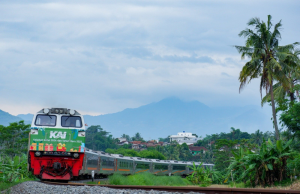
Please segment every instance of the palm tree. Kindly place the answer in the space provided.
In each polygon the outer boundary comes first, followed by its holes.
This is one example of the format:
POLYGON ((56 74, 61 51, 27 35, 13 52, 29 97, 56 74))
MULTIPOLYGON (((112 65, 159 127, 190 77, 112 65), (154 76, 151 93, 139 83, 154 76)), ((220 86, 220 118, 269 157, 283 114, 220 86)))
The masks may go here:
POLYGON ((271 29, 273 25, 271 21, 272 17, 268 14, 268 19, 267 23, 266 23, 258 18, 253 18, 248 22, 248 26, 254 26, 256 30, 252 30, 247 28, 239 33, 240 37, 246 37, 246 46, 235 46, 235 47, 241 55, 242 59, 249 56, 250 60, 244 66, 241 72, 239 77, 240 85, 239 91, 241 91, 252 79, 256 78, 260 78, 260 92, 262 98, 262 90, 265 89, 266 93, 270 93, 272 107, 274 128, 275 128, 276 139, 279 139, 279 131, 277 122, 276 113, 273 90, 273 83, 277 81, 281 82, 285 87, 288 87, 288 80, 285 75, 284 70, 282 72, 283 66, 289 65, 283 62, 289 57, 296 57, 288 51, 293 50, 298 43, 295 43, 284 46, 279 46, 279 39, 281 38, 280 29, 282 25, 280 20, 275 26, 272 32, 271 29))
POLYGON ((263 140, 263 132, 262 132, 259 130, 255 131, 255 133, 253 135, 253 137, 254 143, 260 146, 263 140))
MULTIPOLYGON (((285 73, 288 79, 289 84, 287 88, 280 82, 277 83, 273 85, 274 95, 275 100, 279 103, 287 98, 289 98, 291 102, 295 101, 295 92, 297 96, 300 99, 299 93, 297 89, 295 91, 295 87, 300 81, 300 61, 298 57, 289 57, 283 62, 289 65, 287 66, 283 66, 286 68, 282 70, 286 72, 285 73)), ((289 52, 294 56, 296 56, 300 55, 300 50, 298 49, 294 49, 289 52)), ((262 99, 262 104, 266 103, 266 102, 270 101, 271 98, 269 94, 265 94, 267 95, 262 99)))

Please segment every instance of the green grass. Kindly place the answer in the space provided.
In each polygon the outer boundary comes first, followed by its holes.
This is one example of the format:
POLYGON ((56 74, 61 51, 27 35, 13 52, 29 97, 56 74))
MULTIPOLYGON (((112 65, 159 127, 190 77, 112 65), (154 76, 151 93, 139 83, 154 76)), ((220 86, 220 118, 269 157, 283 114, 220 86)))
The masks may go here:
POLYGON ((158 176, 148 173, 140 173, 134 175, 124 176, 120 174, 115 174, 111 176, 109 176, 109 181, 108 179, 109 184, 114 185, 135 185, 164 186, 180 186, 193 185, 186 179, 182 178, 179 176, 158 176))
POLYGON ((238 183, 234 182, 230 182, 229 185, 230 187, 237 188, 246 188, 247 186, 242 182, 238 183))
MULTIPOLYGON (((20 180, 22 181, 14 182, 0 182, 0 191, 3 191, 10 188, 11 187, 12 187, 20 183, 28 181, 34 181, 37 179, 33 178, 26 178, 24 179, 20 180)), ((9 191, 6 192, 9 193, 9 191)))

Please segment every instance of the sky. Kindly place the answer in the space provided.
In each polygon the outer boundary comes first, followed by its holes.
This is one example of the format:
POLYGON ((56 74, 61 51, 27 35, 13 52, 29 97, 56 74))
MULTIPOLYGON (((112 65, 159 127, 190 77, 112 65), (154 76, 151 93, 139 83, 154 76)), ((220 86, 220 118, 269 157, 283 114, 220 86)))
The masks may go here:
POLYGON ((71 0, 61 1, 15 1, 1 0, 0 8, 0 109, 15 115, 19 114, 34 113, 44 107, 63 107, 75 109, 84 114, 96 115, 117 112, 127 108, 134 108, 172 96, 187 100, 197 100, 211 107, 222 106, 237 106, 260 105, 259 81, 252 81, 240 94, 238 77, 242 67, 248 60, 242 60, 233 45, 244 45, 245 39, 238 36, 239 32, 246 28, 250 18, 258 17, 266 22, 268 13, 273 16, 273 24, 282 20, 283 25, 281 45, 299 41, 300 1, 264 0, 241 1, 231 0, 150 0, 82 1, 71 0))

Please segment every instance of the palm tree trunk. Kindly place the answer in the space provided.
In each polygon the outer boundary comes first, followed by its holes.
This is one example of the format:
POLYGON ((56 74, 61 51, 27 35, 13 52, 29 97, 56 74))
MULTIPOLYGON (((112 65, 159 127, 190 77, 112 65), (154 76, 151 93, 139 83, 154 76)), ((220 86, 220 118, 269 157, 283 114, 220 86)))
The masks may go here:
POLYGON ((273 90, 273 81, 271 81, 270 88, 270 92, 269 90, 271 97, 272 110, 273 116, 273 121, 275 130, 275 134, 276 140, 279 140, 279 131, 277 123, 276 113, 275 104, 273 90))

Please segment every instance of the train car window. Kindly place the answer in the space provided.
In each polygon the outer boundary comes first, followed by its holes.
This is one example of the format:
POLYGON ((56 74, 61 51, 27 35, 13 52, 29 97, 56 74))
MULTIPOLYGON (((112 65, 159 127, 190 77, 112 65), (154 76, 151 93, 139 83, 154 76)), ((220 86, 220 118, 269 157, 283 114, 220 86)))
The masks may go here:
POLYGON ((120 167, 123 167, 128 168, 129 164, 128 166, 129 163, 126 161, 120 161, 120 167))
POLYGON ((82 126, 82 124, 81 117, 77 116, 62 116, 61 119, 61 126, 64 127, 70 127, 81 128, 82 126))
POLYGON ((149 164, 139 163, 138 162, 136 168, 141 169, 149 169, 149 164))
POLYGON ((155 164, 155 169, 158 170, 167 170, 168 169, 168 165, 165 165, 155 164))
POLYGON ((54 115, 37 115, 35 122, 35 125, 38 126, 56 126, 56 118, 58 118, 54 115))
POLYGON ((98 164, 98 158, 94 158, 96 157, 92 158, 88 158, 87 163, 88 166, 97 166, 98 164))
POLYGON ((105 157, 102 161, 102 165, 105 166, 114 166, 114 161, 113 160, 105 159, 105 157))
POLYGON ((173 170, 185 170, 187 168, 184 166, 173 166, 173 170))

